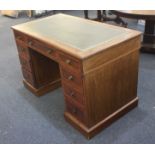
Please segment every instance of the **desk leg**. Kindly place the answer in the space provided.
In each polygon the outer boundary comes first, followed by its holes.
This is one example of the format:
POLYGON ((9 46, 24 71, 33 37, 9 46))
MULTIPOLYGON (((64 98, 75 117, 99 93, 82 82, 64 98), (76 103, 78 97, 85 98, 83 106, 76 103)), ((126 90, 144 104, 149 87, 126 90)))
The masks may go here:
POLYGON ((141 51, 144 52, 149 52, 154 53, 155 51, 155 21, 153 20, 146 20, 145 27, 145 29, 143 37, 143 41, 141 51))

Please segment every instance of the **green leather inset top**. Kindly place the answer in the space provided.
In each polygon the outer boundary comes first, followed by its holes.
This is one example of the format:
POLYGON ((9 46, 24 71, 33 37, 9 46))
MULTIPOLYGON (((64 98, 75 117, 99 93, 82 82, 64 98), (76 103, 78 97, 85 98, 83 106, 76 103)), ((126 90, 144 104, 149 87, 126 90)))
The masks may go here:
POLYGON ((36 20, 15 26, 14 26, 16 29, 28 34, 39 37, 39 38, 43 37, 48 39, 49 40, 54 40, 75 48, 79 49, 82 52, 86 51, 85 50, 93 48, 105 42, 105 43, 115 38, 122 36, 127 33, 129 32, 124 29, 119 29, 111 27, 105 24, 102 24, 85 20, 79 18, 75 18, 70 16, 59 14, 53 16, 37 20, 36 20))

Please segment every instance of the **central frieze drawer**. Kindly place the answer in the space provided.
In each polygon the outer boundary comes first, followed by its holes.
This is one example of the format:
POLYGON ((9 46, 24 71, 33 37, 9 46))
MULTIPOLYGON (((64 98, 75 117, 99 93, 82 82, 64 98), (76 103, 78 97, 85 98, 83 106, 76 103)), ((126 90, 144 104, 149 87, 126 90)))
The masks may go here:
POLYGON ((57 60, 58 54, 57 50, 55 48, 51 47, 48 45, 38 40, 34 39, 30 39, 32 38, 28 39, 28 46, 33 49, 36 50, 42 54, 48 57, 52 57, 50 58, 55 59, 57 60))

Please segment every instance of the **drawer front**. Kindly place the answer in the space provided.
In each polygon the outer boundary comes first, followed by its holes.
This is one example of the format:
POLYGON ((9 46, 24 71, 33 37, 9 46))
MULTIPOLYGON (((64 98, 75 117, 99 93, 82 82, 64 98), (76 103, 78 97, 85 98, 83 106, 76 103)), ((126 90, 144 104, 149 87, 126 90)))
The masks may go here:
POLYGON ((20 56, 19 55, 20 61, 20 62, 22 66, 23 67, 30 72, 32 72, 32 66, 31 61, 24 58, 20 56))
POLYGON ((53 48, 48 46, 48 45, 39 41, 35 39, 31 39, 33 38, 29 39, 28 44, 29 47, 33 48, 33 49, 38 51, 42 54, 53 59, 57 60, 58 54, 56 50, 56 49, 53 48))
POLYGON ((20 57, 27 59, 25 60, 30 60, 30 54, 27 48, 24 46, 17 43, 18 52, 20 57))
POLYGON ((67 68, 73 71, 74 72, 82 72, 82 66, 80 61, 70 56, 66 55, 62 53, 59 53, 59 60, 61 65, 66 67, 67 68))
POLYGON ((34 80, 35 82, 33 74, 25 69, 26 68, 22 68, 22 71, 24 79, 29 83, 34 86, 35 86, 35 83, 34 80))
POLYGON ((26 35, 23 34, 19 32, 15 31, 14 32, 15 38, 17 42, 26 43, 27 43, 28 40, 26 35))
POLYGON ((71 98, 71 99, 76 101, 78 103, 76 104, 83 105, 84 104, 83 99, 83 94, 81 91, 80 93, 76 90, 69 86, 65 84, 63 85, 64 91, 65 96, 67 96, 71 98))
POLYGON ((83 123, 87 122, 86 121, 86 117, 84 111, 85 110, 80 109, 75 105, 73 105, 70 101, 66 100, 66 108, 67 112, 69 112, 71 114, 77 119, 83 123))
POLYGON ((77 89, 81 89, 83 87, 82 83, 83 84, 82 80, 82 76, 80 74, 76 74, 72 72, 69 72, 65 69, 61 68, 61 75, 63 83, 66 83, 71 86, 71 85, 75 85, 73 86, 77 88, 77 89))

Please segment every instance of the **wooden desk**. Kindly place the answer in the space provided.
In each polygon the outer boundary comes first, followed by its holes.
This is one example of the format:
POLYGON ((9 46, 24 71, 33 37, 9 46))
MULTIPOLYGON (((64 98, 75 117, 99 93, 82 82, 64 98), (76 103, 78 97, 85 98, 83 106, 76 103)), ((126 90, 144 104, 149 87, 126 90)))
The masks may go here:
POLYGON ((51 16, 11 27, 13 28, 23 74, 24 78, 23 83, 30 91, 39 96, 52 90, 62 85, 64 92, 66 107, 64 115, 67 121, 69 122, 88 138, 90 138, 119 117, 137 105, 138 100, 137 93, 138 65, 140 42, 140 32, 123 28, 75 17, 61 14, 51 16))
POLYGON ((141 51, 144 52, 149 52, 154 53, 155 51, 155 10, 113 10, 112 12, 117 15, 121 17, 137 19, 141 19, 145 20, 145 30, 144 30, 142 46, 141 51))

